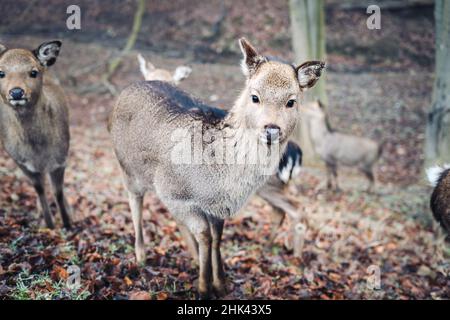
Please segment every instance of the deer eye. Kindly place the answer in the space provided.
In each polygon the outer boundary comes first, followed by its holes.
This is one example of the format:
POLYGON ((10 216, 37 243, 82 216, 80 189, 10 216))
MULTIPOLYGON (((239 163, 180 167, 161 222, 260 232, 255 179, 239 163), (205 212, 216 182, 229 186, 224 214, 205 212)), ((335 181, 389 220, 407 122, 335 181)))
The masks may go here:
POLYGON ((259 103, 260 101, 258 97, 256 95, 252 95, 251 98, 252 98, 252 102, 255 103, 259 103))
POLYGON ((30 73, 30 77, 32 78, 36 78, 38 76, 39 72, 35 70, 32 70, 30 73))
POLYGON ((295 104, 296 101, 292 99, 288 101, 286 105, 287 108, 292 108, 295 104))
POLYGON ((0 78, 4 78, 6 75, 3 71, 0 71, 0 78))

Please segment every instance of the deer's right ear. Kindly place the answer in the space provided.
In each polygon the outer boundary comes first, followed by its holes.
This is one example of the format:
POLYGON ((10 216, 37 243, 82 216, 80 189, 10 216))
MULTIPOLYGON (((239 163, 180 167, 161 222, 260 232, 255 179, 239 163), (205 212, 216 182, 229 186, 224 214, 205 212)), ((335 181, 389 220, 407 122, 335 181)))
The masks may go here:
POLYGON ((240 38, 239 41, 240 47, 243 54, 243 59, 241 63, 241 67, 244 74, 248 77, 252 75, 262 63, 268 61, 265 57, 259 54, 255 48, 244 38, 240 38))
POLYGON ((3 45, 0 43, 0 54, 1 54, 8 49, 3 45))

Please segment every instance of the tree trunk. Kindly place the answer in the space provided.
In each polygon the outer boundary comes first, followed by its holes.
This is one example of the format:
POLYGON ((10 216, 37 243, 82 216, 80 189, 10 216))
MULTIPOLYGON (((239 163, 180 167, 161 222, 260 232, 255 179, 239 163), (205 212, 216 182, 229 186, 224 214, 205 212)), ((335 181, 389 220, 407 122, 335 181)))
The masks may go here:
POLYGON ((435 5, 436 35, 436 71, 433 94, 432 108, 428 115, 425 154, 426 158, 425 166, 437 163, 450 163, 450 47, 450 1, 444 0, 436 0, 435 5))
MULTIPOLYGON (((326 53, 325 46, 325 21, 324 0, 289 0, 293 47, 297 64, 310 60, 325 60, 326 53)), ((315 154, 309 132, 307 120, 302 118, 299 121, 294 137, 300 145, 303 151, 304 157, 304 163, 310 165, 317 162, 317 157, 315 154)), ((302 103, 316 99, 320 99, 327 106, 327 99, 325 83, 325 79, 323 76, 315 87, 306 92, 302 103)))

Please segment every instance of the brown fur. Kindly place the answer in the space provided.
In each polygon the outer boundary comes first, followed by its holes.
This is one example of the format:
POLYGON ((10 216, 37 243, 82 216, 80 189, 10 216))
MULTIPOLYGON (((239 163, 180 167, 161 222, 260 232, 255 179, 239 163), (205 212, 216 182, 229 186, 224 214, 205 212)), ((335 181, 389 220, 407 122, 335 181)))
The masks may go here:
POLYGON ((46 223, 49 228, 54 227, 49 207, 45 195, 45 174, 50 174, 55 196, 65 227, 70 227, 70 220, 69 209, 63 193, 64 174, 70 139, 67 103, 62 89, 51 81, 46 72, 47 67, 55 63, 61 43, 57 41, 42 44, 34 51, 18 49, 3 50, 0 54, 0 71, 4 74, 0 81, 0 138, 6 151, 30 179, 37 192, 46 223), (11 90, 16 88, 23 90, 23 97, 19 99, 12 99, 11 90), (37 72, 36 77, 31 76, 31 72, 37 72))
POLYGON ((437 184, 431 196, 430 202, 430 206, 434 217, 441 225, 446 231, 450 236, 450 169, 447 169, 441 174, 437 184))

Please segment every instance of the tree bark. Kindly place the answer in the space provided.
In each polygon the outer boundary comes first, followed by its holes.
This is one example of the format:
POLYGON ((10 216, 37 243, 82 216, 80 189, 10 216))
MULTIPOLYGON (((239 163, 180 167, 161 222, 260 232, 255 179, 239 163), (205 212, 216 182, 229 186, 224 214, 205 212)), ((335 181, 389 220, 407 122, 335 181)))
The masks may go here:
POLYGON ((432 108, 428 115, 425 153, 426 157, 425 166, 436 163, 450 163, 450 47, 450 1, 444 0, 436 0, 435 5, 436 35, 436 71, 433 94, 432 108))
MULTIPOLYGON (((325 21, 324 0, 289 0, 292 35, 292 42, 295 55, 296 63, 299 64, 309 60, 325 60, 326 56, 325 39, 325 21)), ((302 118, 299 121, 294 137, 300 145, 303 151, 305 164, 310 165, 316 163, 318 158, 315 154, 309 132, 307 120, 302 118)), ((303 103, 316 99, 320 99, 327 106, 327 99, 325 83, 325 77, 322 77, 315 87, 306 92, 303 101, 303 103)))

